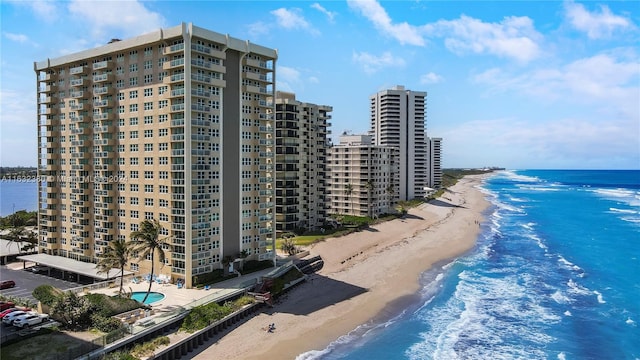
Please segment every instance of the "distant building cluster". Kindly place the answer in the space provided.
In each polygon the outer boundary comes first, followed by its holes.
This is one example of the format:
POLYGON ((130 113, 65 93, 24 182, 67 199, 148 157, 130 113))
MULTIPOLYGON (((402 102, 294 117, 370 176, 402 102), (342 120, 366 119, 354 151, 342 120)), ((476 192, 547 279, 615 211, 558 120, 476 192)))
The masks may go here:
MULTIPOLYGON (((276 91, 277 51, 189 24, 184 24, 129 39, 114 41, 100 47, 34 63, 38 86, 38 176, 48 180, 39 184, 39 253, 96 264, 110 241, 128 238, 144 219, 156 219, 163 227, 161 236, 170 239, 159 274, 182 282, 191 288, 194 277, 221 268, 227 259, 241 256, 250 260, 275 260, 275 237, 282 232, 320 229, 331 213, 375 217, 392 211, 397 201, 423 197, 441 185, 441 139, 426 137, 426 92, 409 91, 399 86, 371 95, 371 132, 361 135, 343 134, 336 145, 330 142, 332 107, 299 101, 293 93, 276 91)), ((151 260, 132 261, 127 269, 142 274, 150 272, 151 260)))

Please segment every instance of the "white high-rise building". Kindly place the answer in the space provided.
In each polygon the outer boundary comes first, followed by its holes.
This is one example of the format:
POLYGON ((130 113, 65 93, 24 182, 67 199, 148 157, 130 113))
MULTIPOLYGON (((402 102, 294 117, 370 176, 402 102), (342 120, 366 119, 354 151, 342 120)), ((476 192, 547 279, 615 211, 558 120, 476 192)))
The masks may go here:
POLYGON ((426 101, 427 93, 423 92, 407 90, 402 86, 396 86, 390 89, 384 90, 370 96, 371 114, 371 133, 375 145, 395 147, 399 150, 398 161, 399 181, 397 191, 400 200, 408 200, 424 197, 429 186, 429 157, 428 141, 426 131, 426 101))

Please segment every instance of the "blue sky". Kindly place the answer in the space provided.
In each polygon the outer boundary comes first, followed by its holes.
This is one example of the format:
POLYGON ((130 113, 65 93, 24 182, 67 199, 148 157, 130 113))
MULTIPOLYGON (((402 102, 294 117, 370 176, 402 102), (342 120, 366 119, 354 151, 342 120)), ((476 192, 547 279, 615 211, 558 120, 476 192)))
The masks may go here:
POLYGON ((114 38, 125 38, 186 22, 279 50, 276 89, 295 92, 298 100, 333 106, 332 130, 334 139, 343 132, 363 133, 368 129, 368 95, 395 85, 428 92, 427 135, 443 138, 443 167, 502 166, 513 169, 536 168, 581 168, 640 169, 640 3, 636 1, 332 1, 59 1, 1 1, 1 22, 0 113, 1 165, 36 165, 36 81, 32 63, 98 46, 114 38))

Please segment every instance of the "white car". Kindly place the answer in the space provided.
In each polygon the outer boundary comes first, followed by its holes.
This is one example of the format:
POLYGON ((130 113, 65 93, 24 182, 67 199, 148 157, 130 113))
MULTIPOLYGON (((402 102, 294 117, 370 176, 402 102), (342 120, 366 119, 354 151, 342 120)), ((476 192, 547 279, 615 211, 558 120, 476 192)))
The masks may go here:
POLYGON ((13 321, 13 325, 20 328, 23 328, 39 324, 47 320, 50 317, 46 314, 42 314, 32 313, 20 316, 13 321))
POLYGON ((11 325, 15 319, 16 319, 21 316, 25 315, 34 314, 38 314, 34 312, 20 311, 22 310, 18 311, 15 311, 10 313, 4 317, 2 319, 3 324, 6 325, 11 325))

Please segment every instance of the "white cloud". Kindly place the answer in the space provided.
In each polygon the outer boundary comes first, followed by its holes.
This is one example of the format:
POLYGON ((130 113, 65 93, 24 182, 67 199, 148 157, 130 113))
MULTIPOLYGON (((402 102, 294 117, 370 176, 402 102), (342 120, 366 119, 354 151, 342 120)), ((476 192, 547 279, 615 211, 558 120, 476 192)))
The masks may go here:
POLYGON ((253 23, 248 25, 248 32, 251 36, 255 37, 264 34, 268 33, 270 28, 268 24, 258 21, 260 22, 253 23))
POLYGON ((443 77, 435 73, 431 72, 424 74, 420 77, 420 83, 423 84, 434 84, 442 82, 444 79, 443 77))
POLYGON ((29 7, 39 19, 48 22, 52 22, 58 18, 58 13, 57 2, 49 0, 32 0, 28 1, 20 0, 5 1, 16 5, 29 7))
POLYGON ((2 137, 0 144, 0 154, 2 154, 2 163, 6 165, 35 165, 37 161, 36 141, 37 137, 35 124, 36 114, 36 108, 33 100, 36 96, 34 91, 24 91, 1 89, 0 94, 0 130, 2 137), (10 160, 5 159, 7 156, 10 160))
POLYGON ((3 35, 8 39, 17 42, 21 43, 25 43, 29 41, 29 39, 27 35, 21 34, 16 34, 7 32, 3 32, 3 35))
POLYGON ((395 24, 382 6, 376 1, 349 0, 348 4, 351 8, 359 12, 365 17, 372 22, 377 29, 383 33, 395 39, 402 44, 421 46, 425 46, 425 41, 418 28, 409 24, 406 22, 395 24))
POLYGON ((611 37, 614 32, 618 29, 622 30, 633 26, 630 20, 622 16, 614 15, 608 7, 604 5, 600 5, 600 12, 590 12, 581 4, 577 4, 570 1, 565 3, 565 10, 567 19, 575 29, 586 32, 589 38, 593 39, 606 38, 611 37))
POLYGON ((574 61, 558 68, 541 68, 522 74, 509 73, 498 69, 491 69, 475 76, 474 80, 479 83, 489 85, 492 92, 506 92, 515 90, 541 98, 554 101, 558 100, 609 108, 637 119, 639 110, 638 105, 638 99, 640 95, 640 69, 632 55, 627 59, 619 55, 603 53, 574 61))
POLYGON ((369 74, 375 73, 381 69, 387 67, 400 67, 405 65, 405 61, 401 58, 395 57, 389 52, 384 52, 382 55, 378 56, 363 52, 358 53, 354 52, 352 57, 353 61, 357 63, 362 66, 364 71, 369 74))
POLYGON ((91 27, 92 36, 97 40, 103 41, 107 38, 118 38, 122 37, 127 38, 150 32, 162 28, 165 24, 165 20, 163 16, 146 8, 143 2, 137 1, 96 1, 74 0, 68 4, 68 10, 75 19, 88 23, 91 27))
POLYGON ((323 7, 323 6, 318 3, 313 3, 311 6, 312 8, 317 10, 326 15, 329 21, 329 22, 333 22, 335 17, 337 13, 329 11, 323 7))
POLYGON ((269 12, 276 17, 276 21, 279 26, 286 29, 291 30, 295 30, 299 29, 308 31, 313 34, 319 34, 318 30, 314 29, 309 22, 308 23, 301 14, 301 10, 296 8, 290 10, 285 8, 280 8, 269 12))
POLYGON ((290 67, 278 65, 277 72, 277 82, 278 90, 283 91, 296 93, 295 92, 294 88, 298 88, 302 87, 301 74, 297 69, 290 67))
POLYGON ((541 52, 538 43, 543 37, 536 31, 530 18, 526 17, 506 17, 499 23, 489 23, 463 15, 458 20, 441 20, 423 27, 424 31, 432 35, 445 38, 445 46, 451 51, 457 54, 462 54, 470 52, 480 54, 486 53, 514 59, 523 62, 529 61, 539 56, 541 52))

